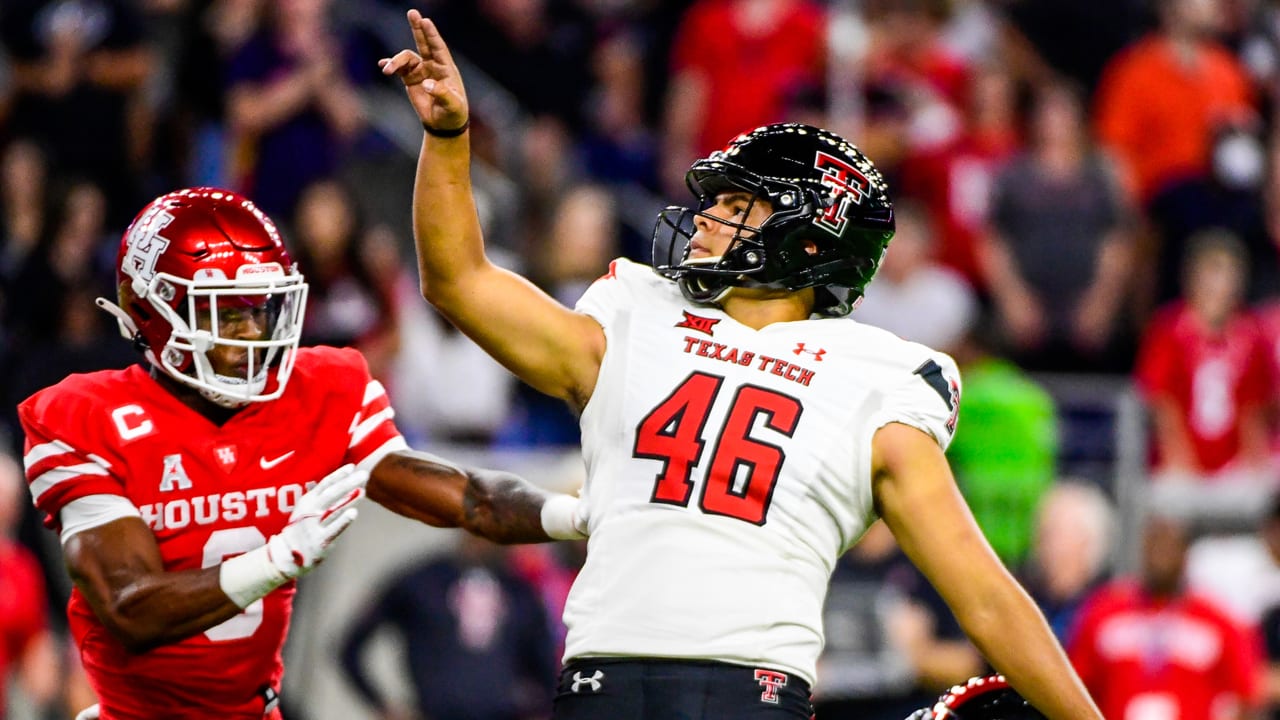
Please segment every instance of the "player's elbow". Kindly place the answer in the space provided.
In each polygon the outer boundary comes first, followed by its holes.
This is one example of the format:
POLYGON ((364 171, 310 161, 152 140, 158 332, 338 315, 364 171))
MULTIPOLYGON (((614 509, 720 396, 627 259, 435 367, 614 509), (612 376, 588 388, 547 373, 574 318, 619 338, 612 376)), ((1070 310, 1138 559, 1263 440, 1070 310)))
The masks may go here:
POLYGON ((111 612, 100 618, 103 625, 113 638, 119 642, 128 653, 136 655, 146 653, 166 643, 166 639, 161 634, 162 629, 141 619, 129 617, 121 613, 111 612))
POLYGON ((114 597, 98 615, 105 629, 131 654, 142 654, 175 640, 171 635, 172 627, 150 609, 143 600, 144 593, 136 591, 125 591, 114 597))

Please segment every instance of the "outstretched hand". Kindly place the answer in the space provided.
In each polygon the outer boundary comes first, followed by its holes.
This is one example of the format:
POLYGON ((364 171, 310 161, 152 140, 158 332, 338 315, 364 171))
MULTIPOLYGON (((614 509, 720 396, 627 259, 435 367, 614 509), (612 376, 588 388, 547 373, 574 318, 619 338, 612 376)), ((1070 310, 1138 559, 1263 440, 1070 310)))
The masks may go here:
POLYGON ((404 82, 409 100, 425 127, 446 132, 461 128, 469 120, 469 109, 460 73, 439 31, 431 20, 423 17, 418 10, 408 10, 407 17, 418 50, 402 50, 392 57, 379 60, 379 65, 384 75, 396 75, 404 82))

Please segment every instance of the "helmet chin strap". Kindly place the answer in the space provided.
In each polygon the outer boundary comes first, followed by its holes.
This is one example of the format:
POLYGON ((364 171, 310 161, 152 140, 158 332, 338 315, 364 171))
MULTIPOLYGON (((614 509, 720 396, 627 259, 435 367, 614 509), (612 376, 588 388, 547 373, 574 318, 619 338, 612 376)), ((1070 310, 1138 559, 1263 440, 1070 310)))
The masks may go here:
POLYGON ((131 317, 121 308, 116 304, 103 297, 97 297, 94 302, 98 307, 112 315, 117 321, 120 333, 126 340, 135 341, 138 336, 140 331, 131 317))

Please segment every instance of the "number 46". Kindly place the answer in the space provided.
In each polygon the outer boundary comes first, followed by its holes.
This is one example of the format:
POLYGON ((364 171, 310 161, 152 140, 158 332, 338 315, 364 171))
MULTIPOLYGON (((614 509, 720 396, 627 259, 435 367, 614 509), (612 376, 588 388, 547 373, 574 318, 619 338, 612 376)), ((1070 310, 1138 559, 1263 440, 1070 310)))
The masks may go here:
MULTIPOLYGON (((758 417, 765 416, 765 426, 788 437, 793 435, 803 408, 798 400, 769 389, 751 385, 739 386, 717 437, 699 502, 702 512, 735 518, 762 526, 785 458, 785 451, 779 446, 749 437, 758 417), (749 473, 740 488, 733 487, 741 467, 749 473)), ((664 461, 650 501, 687 507, 692 491, 691 473, 701 457, 705 443, 701 436, 709 418, 710 411, 724 381, 723 377, 694 371, 667 397, 645 416, 638 426, 633 457, 664 461)))

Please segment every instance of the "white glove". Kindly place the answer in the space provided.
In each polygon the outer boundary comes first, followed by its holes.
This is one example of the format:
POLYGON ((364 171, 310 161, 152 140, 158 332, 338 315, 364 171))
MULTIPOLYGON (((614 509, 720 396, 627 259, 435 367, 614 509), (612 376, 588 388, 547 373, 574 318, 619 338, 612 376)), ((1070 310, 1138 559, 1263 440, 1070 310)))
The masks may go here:
POLYGON ((327 554, 332 543, 357 517, 357 505, 364 496, 369 473, 348 464, 331 473, 300 497, 284 529, 270 538, 264 546, 224 561, 220 568, 220 586, 224 593, 239 607, 244 608, 286 582, 306 573, 320 563, 327 554))
POLYGON ((94 704, 79 712, 76 716, 75 720, 97 720, 99 717, 99 704, 94 704))
POLYGON ((299 499, 284 529, 269 539, 266 546, 268 558, 281 574, 290 580, 306 573, 322 561, 332 543, 357 517, 357 505, 364 495, 369 476, 367 471, 357 469, 354 465, 348 464, 331 473, 299 499))

